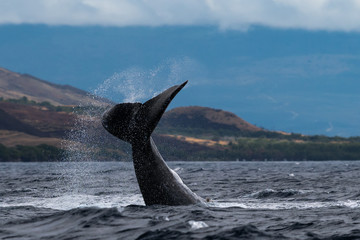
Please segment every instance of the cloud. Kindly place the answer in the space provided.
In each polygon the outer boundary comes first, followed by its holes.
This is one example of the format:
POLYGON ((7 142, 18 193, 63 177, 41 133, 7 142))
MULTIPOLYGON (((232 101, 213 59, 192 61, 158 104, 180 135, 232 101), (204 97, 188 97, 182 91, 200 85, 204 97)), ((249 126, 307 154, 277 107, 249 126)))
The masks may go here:
POLYGON ((215 25, 222 29, 232 29, 245 30, 254 25, 260 25, 278 28, 295 28, 311 30, 359 31, 360 27, 360 0, 290 0, 229 0, 225 1, 213 0, 108 0, 0 0, 0 24, 22 24, 75 25, 132 26, 197 25, 215 25))
POLYGON ((275 57, 253 62, 252 65, 246 66, 241 70, 245 73, 252 74, 255 76, 261 76, 265 77, 267 76, 286 77, 287 79, 298 78, 309 78, 324 76, 331 76, 338 75, 345 72, 349 71, 350 67, 348 61, 351 60, 356 60, 360 57, 351 55, 321 54, 316 55, 303 55, 297 56, 275 57))
MULTIPOLYGON (((338 78, 342 75, 357 72, 357 64, 360 60, 360 56, 354 55, 326 54, 315 54, 313 55, 306 55, 264 58, 259 60, 258 59, 246 58, 233 61, 233 66, 224 66, 214 69, 216 70, 209 69, 212 84, 213 83, 217 83, 222 85, 239 86, 243 86, 258 85, 263 86, 264 83, 271 82, 273 89, 278 84, 302 81, 308 81, 312 83, 319 82, 326 78, 338 78)), ((209 84, 210 79, 206 82, 202 84, 209 84)))
POLYGON ((297 118, 299 115, 300 114, 294 111, 290 111, 290 112, 292 115, 291 119, 293 120, 297 118))
POLYGON ((327 130, 324 130, 328 133, 332 131, 333 131, 334 128, 331 122, 329 122, 329 127, 325 129, 327 130))

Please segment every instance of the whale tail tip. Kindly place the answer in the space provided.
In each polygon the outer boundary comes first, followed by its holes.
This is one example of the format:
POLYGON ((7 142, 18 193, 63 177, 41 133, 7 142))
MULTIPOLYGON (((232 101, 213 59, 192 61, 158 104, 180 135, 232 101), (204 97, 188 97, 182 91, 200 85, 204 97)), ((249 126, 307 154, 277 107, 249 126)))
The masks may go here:
POLYGON ((136 142, 142 139, 146 139, 150 137, 168 106, 172 100, 182 88, 186 85, 188 81, 183 82, 185 83, 171 87, 163 92, 142 104, 140 103, 122 103, 116 105, 104 113, 102 119, 102 124, 108 132, 124 141, 132 143, 136 142))

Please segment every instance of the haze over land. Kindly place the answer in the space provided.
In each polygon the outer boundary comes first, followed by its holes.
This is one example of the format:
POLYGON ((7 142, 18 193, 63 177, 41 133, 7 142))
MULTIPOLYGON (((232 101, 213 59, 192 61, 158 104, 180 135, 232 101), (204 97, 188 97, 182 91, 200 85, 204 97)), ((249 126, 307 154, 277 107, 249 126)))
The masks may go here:
MULTIPOLYGON (((119 77, 123 87, 136 81, 138 87, 150 80, 153 92, 158 92, 169 86, 187 80, 191 81, 186 91, 179 96, 172 107, 196 105, 222 109, 233 112, 256 125, 268 129, 307 134, 318 134, 348 136, 360 136, 359 83, 360 71, 360 34, 359 5, 357 1, 261 1, 228 1, 220 4, 214 1, 150 1, 84 1, 80 0, 58 2, 37 0, 29 2, 18 0, 0 4, 0 66, 22 73, 27 73, 52 82, 71 85, 90 92, 107 79, 119 77)), ((122 101, 129 98, 120 92, 111 98, 116 101, 122 101)), ((135 100, 144 100, 152 95, 146 92, 135 100)))

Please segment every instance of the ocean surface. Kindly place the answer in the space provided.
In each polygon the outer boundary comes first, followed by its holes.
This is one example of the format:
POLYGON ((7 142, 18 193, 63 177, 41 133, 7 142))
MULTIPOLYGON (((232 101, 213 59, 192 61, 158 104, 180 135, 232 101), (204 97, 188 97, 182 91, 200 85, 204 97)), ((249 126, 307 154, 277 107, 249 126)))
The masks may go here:
POLYGON ((132 163, 108 162, 38 163, 0 163, 0 239, 360 239, 360 162, 350 162, 336 161, 334 162, 170 162, 169 166, 177 172, 188 186, 201 197, 211 199, 207 207, 198 205, 173 207, 167 206, 145 206, 136 181, 132 163))

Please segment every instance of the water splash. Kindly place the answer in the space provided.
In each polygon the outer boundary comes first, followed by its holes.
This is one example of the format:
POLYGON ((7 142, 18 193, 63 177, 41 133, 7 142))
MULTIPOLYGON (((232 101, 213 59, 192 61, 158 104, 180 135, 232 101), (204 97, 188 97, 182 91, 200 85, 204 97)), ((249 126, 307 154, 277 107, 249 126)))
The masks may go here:
MULTIPOLYGON (((86 185, 90 184, 96 180, 92 172, 94 166, 89 167, 89 162, 92 162, 107 159, 101 159, 101 153, 106 148, 105 144, 109 142, 109 135, 104 130, 101 125, 101 116, 104 110, 102 107, 90 106, 85 106, 74 112, 76 118, 73 126, 62 143, 62 147, 66 150, 63 157, 63 161, 74 163, 73 167, 69 168, 62 164, 63 170, 63 175, 70 176, 70 180, 67 185, 68 187, 68 191, 80 193, 86 189, 86 185)), ((113 142, 112 145, 117 142, 113 142)))
POLYGON ((206 223, 202 221, 198 221, 191 220, 189 221, 188 222, 189 226, 190 225, 191 230, 197 230, 202 228, 206 228, 209 227, 207 223, 206 225, 206 223))
POLYGON ((102 83, 94 90, 94 94, 98 96, 110 99, 116 102, 133 102, 145 100, 154 96, 171 86, 178 84, 187 80, 186 75, 191 72, 195 62, 189 58, 182 58, 180 59, 169 59, 150 69, 146 69, 138 67, 132 67, 120 72, 115 73, 109 78, 102 83))
MULTIPOLYGON (((76 118, 73 128, 68 132, 67 136, 63 142, 62 147, 66 150, 62 161, 75 163, 72 168, 63 168, 63 175, 70 176, 71 181, 67 184, 69 192, 84 193, 84 189, 92 189, 84 185, 90 184, 96 180, 91 169, 87 163, 97 161, 110 161, 114 160, 127 161, 131 160, 131 151, 130 146, 116 139, 104 130, 101 123, 101 118, 104 111, 113 104, 101 106, 90 103, 82 103, 79 109, 73 111, 76 118), (113 149, 117 149, 116 153, 113 149)), ((178 84, 185 80, 184 73, 189 70, 193 62, 190 58, 182 58, 180 59, 169 59, 150 69, 145 69, 138 67, 133 67, 114 74, 99 85, 91 92, 96 96, 117 102, 133 102, 145 100, 154 96, 172 85, 178 84)))

